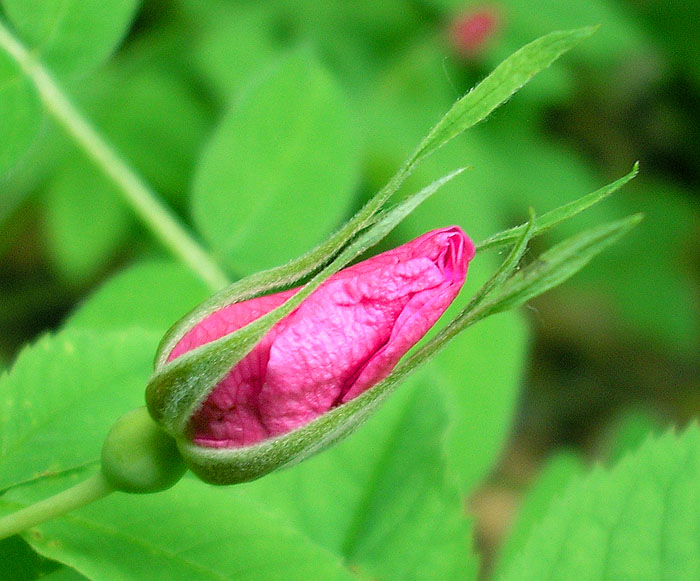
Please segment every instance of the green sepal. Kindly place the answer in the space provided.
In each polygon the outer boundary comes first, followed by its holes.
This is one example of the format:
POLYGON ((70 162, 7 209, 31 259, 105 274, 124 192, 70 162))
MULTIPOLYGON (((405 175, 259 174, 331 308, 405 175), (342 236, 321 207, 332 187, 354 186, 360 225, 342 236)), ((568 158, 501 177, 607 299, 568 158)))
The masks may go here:
POLYGON ((625 218, 587 230, 569 238, 543 253, 531 264, 524 268, 505 283, 495 297, 479 309, 481 318, 517 307, 559 285, 575 274, 606 248, 616 242, 639 223, 643 218, 643 214, 635 214, 625 218))
MULTIPOLYGON (((533 236, 539 236, 555 226, 590 208, 594 205, 606 199, 623 186, 636 177, 639 171, 639 162, 635 162, 631 171, 627 174, 611 183, 569 203, 556 208, 544 214, 536 219, 533 236)), ((527 225, 523 224, 495 234, 476 244, 477 252, 498 248, 512 244, 520 235, 527 225)))

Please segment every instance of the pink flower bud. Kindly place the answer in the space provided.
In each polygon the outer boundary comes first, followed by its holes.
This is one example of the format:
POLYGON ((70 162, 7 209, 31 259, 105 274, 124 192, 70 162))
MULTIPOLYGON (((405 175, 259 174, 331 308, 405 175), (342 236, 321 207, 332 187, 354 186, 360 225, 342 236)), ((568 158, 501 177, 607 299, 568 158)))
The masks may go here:
MULTIPOLYGON (((218 383, 189 421, 188 436, 196 445, 215 448, 232 448, 251 445, 288 432, 304 425, 333 408, 353 399, 388 375, 399 360, 434 324, 454 299, 464 283, 468 264, 474 255, 474 245, 459 227, 450 227, 429 232, 408 243, 343 270, 330 277, 294 311, 275 325, 259 344, 218 383)), ((168 356, 170 361, 195 348, 233 332, 280 305, 299 289, 293 289, 226 306, 203 319, 185 334, 168 356)))
POLYGON ((466 59, 471 59, 480 55, 484 49, 489 40, 494 34, 499 25, 499 11, 494 7, 490 6, 477 9, 473 9, 461 15, 451 26, 450 35, 452 44, 459 54, 466 59))

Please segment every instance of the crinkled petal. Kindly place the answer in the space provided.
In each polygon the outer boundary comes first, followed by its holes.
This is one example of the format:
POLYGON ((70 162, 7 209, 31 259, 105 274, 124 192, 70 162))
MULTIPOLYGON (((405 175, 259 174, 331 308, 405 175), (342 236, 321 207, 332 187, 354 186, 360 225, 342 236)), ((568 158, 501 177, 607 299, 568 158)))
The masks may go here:
MULTIPOLYGON (((473 244, 459 228, 453 227, 430 232, 404 245, 352 266, 330 277, 293 312, 275 326, 253 350, 218 384, 189 423, 193 441, 203 446, 228 447, 249 445, 300 427, 336 406, 352 399, 388 375, 398 361, 435 323, 459 292, 466 276, 467 266, 474 254, 473 244)), ((234 331, 281 304, 294 293, 295 289, 228 306, 206 318, 189 331, 171 353, 171 359, 200 345, 234 331)))

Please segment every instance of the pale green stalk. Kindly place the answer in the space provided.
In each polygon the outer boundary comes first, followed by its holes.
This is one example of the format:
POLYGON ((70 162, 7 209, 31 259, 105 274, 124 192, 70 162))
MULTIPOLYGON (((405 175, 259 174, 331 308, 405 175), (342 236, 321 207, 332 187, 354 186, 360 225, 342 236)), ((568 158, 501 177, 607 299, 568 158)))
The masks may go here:
POLYGON ((114 491, 102 474, 100 471, 90 478, 53 496, 10 514, 0 520, 0 540, 11 536, 49 520, 86 505, 102 498, 114 491))
POLYGON ((180 223, 174 213, 161 202, 158 195, 130 168, 113 148, 101 137, 90 123, 79 113, 35 55, 24 47, 0 20, 0 45, 19 65, 34 85, 45 107, 90 158, 117 186, 123 197, 138 216, 164 245, 215 291, 229 284, 228 278, 210 256, 192 237, 180 223))

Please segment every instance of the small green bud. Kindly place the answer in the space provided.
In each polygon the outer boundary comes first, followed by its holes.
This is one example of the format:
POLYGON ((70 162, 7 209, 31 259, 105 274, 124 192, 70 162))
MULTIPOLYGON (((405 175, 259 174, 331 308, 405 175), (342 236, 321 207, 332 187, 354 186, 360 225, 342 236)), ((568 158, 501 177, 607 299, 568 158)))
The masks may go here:
POLYGON ((117 490, 132 493, 148 493, 161 491, 170 488, 183 476, 186 468, 174 439, 164 432, 151 418, 146 408, 142 407, 131 411, 119 418, 106 437, 102 450, 102 471, 107 481, 117 490))

